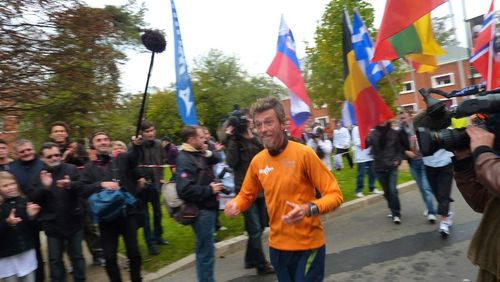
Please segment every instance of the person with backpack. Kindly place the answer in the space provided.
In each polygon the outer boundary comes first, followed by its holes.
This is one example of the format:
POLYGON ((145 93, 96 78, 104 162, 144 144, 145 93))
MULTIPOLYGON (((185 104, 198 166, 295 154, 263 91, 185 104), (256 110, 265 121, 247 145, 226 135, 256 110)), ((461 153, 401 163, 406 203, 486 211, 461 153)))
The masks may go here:
POLYGON ((124 238, 127 256, 129 260, 130 276, 130 280, 134 282, 138 281, 142 281, 141 274, 141 257, 138 246, 137 235, 137 226, 139 221, 143 219, 144 215, 144 208, 141 199, 142 189, 136 184, 140 177, 136 170, 138 163, 138 152, 137 148, 141 142, 140 138, 133 137, 131 150, 125 153, 120 153, 115 156, 111 155, 111 144, 109 136, 105 131, 97 131, 90 138, 91 145, 96 151, 96 159, 87 163, 83 169, 81 183, 83 191, 83 197, 88 199, 93 193, 98 193, 104 190, 111 191, 120 190, 125 191, 133 195, 136 199, 135 204, 126 206, 120 216, 109 221, 102 219, 98 222, 101 235, 101 243, 104 255, 106 272, 110 281, 122 281, 118 265, 117 258, 118 239, 120 235, 124 238))

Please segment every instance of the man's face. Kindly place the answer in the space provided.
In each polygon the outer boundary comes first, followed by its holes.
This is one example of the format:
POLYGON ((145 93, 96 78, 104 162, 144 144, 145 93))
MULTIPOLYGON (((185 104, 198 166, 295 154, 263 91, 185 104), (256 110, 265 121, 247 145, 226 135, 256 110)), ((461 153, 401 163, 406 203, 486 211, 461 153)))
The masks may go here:
POLYGON ((196 132, 197 132, 197 135, 194 137, 190 137, 189 140, 189 144, 198 150, 202 150, 204 146, 203 146, 206 141, 207 140, 206 135, 203 129, 198 128, 196 132))
POLYGON ((281 146, 284 141, 284 136, 285 124, 283 124, 279 121, 276 112, 272 109, 259 113, 256 113, 254 118, 255 122, 255 126, 259 137, 264 146, 268 149, 273 150, 277 149, 281 146))
POLYGON ((411 119, 409 115, 410 114, 405 113, 401 113, 399 116, 399 117, 401 124, 405 125, 409 125, 411 121, 411 119))
POLYGON ((47 148, 42 150, 41 155, 41 159, 47 166, 51 167, 55 167, 60 165, 62 156, 58 147, 50 147, 52 148, 47 148))
POLYGON ((98 154, 106 154, 110 153, 110 140, 108 136, 104 134, 99 134, 95 136, 94 136, 92 140, 92 143, 94 147, 98 154))
POLYGON ((155 127, 151 127, 146 129, 142 132, 142 133, 143 138, 148 141, 153 140, 155 139, 156 133, 155 127))
POLYGON ((63 143, 65 142, 67 137, 68 137, 68 134, 64 126, 57 126, 57 125, 52 127, 49 137, 57 143, 63 143))
POLYGON ((6 159, 8 156, 8 146, 6 144, 0 143, 0 159, 6 159))
POLYGON ((25 143, 16 147, 16 153, 18 157, 21 161, 30 161, 34 159, 35 157, 35 151, 33 145, 30 143, 25 143))
POLYGON ((120 145, 114 145, 112 149, 112 156, 115 157, 119 155, 121 153, 127 152, 127 149, 120 145))

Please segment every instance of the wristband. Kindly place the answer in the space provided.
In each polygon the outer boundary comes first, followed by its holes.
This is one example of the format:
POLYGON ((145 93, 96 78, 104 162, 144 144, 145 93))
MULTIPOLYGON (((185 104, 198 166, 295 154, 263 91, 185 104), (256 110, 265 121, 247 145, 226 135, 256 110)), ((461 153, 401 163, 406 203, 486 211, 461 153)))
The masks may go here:
POLYGON ((309 203, 309 216, 318 216, 319 214, 319 210, 316 204, 312 203, 309 203))

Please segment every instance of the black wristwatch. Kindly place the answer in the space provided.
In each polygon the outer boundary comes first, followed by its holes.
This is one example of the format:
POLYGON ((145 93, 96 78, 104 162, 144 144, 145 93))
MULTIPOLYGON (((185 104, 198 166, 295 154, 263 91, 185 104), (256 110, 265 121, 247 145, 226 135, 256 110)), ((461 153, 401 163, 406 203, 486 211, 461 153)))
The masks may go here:
POLYGON ((319 214, 319 210, 316 204, 312 203, 309 203, 309 215, 307 216, 318 216, 319 214))

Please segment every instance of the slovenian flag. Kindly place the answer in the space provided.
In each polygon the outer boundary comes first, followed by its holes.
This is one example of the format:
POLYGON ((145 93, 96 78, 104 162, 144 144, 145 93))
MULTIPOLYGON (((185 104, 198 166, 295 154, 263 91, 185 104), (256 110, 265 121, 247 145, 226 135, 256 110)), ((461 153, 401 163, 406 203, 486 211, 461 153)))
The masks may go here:
POLYGON ((282 16, 281 20, 277 48, 277 52, 267 72, 271 77, 277 77, 281 82, 285 84, 289 91, 290 101, 290 112, 291 118, 290 127, 291 135, 298 138, 301 138, 302 129, 305 123, 310 116, 310 100, 307 94, 304 81, 300 69, 300 65, 296 55, 295 42, 291 31, 282 16))

